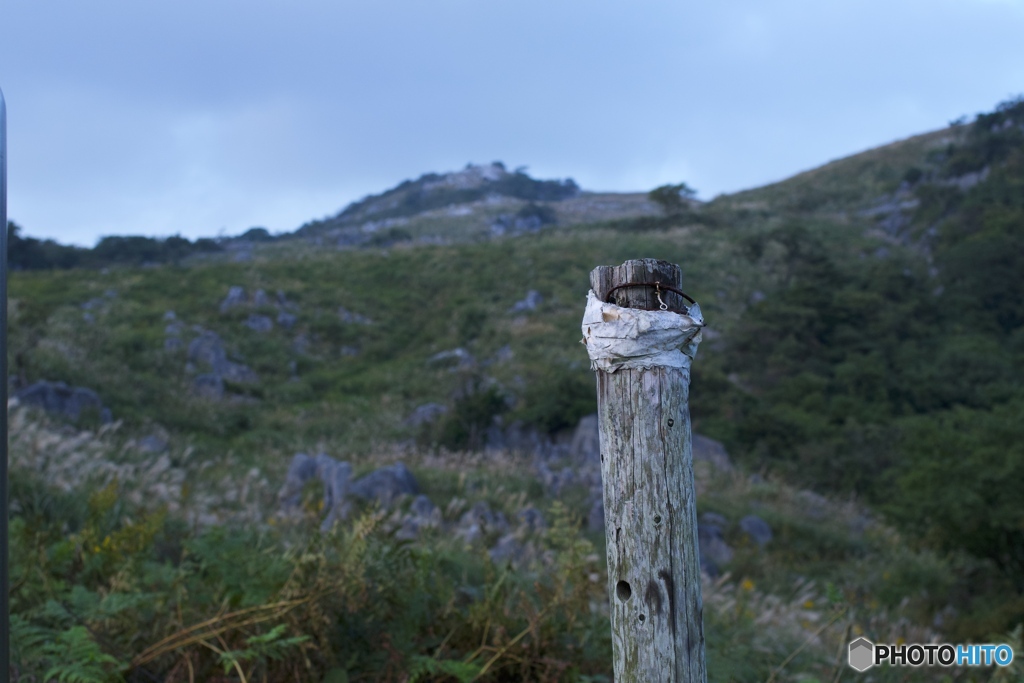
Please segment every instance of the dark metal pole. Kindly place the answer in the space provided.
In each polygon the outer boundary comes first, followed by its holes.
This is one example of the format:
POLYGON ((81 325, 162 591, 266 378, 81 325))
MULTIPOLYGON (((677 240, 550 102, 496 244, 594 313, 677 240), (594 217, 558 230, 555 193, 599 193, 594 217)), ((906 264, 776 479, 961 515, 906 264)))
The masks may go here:
POLYGON ((9 682, 10 670, 10 641, 9 632, 10 620, 8 554, 8 432, 7 410, 8 388, 7 353, 7 247, 6 174, 7 153, 6 142, 6 108, 2 91, 0 91, 0 401, 4 414, 0 431, 0 681, 9 682))

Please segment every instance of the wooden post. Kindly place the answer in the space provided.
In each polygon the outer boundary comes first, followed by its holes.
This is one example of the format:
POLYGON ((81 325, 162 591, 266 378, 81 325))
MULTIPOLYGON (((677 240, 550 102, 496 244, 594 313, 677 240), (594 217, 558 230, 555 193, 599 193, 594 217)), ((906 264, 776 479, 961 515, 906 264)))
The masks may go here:
MULTIPOLYGON (((596 371, 614 664, 615 683, 707 683, 690 423, 688 407, 689 368, 658 367, 619 369, 614 372, 596 371)), ((610 290, 626 283, 659 283, 681 289, 681 271, 678 265, 652 259, 631 260, 618 267, 602 266, 591 272, 591 286, 600 301, 607 301, 610 290)), ((626 308, 658 310, 663 301, 670 309, 685 310, 685 300, 674 292, 647 286, 616 288, 611 302, 626 308)))

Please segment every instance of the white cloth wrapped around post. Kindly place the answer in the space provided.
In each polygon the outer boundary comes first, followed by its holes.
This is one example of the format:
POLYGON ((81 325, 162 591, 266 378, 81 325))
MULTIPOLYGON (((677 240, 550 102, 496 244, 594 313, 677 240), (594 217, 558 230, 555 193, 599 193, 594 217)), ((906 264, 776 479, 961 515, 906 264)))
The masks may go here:
POLYGON ((688 370, 697 350, 705 324, 698 304, 691 305, 688 315, 667 311, 649 311, 624 307, 600 301, 594 291, 590 289, 582 323, 583 343, 586 345, 592 369, 612 372, 624 368, 674 367, 688 370))

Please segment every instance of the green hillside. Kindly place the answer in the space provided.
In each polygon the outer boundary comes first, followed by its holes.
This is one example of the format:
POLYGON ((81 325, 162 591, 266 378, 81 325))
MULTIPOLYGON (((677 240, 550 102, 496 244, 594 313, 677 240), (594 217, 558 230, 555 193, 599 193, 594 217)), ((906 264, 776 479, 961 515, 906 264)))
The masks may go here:
MULTIPOLYGON (((777 183, 662 215, 641 195, 590 195, 571 185, 483 167, 410 181, 282 238, 245 240, 189 252, 160 266, 20 271, 10 275, 9 368, 17 391, 43 380, 92 389, 115 421, 106 424, 97 405, 71 421, 15 406, 12 416, 12 575, 16 657, 25 672, 76 681, 55 652, 75 646, 83 680, 203 680, 375 680, 610 681, 602 531, 585 529, 590 499, 582 468, 557 491, 536 475, 537 459, 512 434, 545 444, 566 443, 581 418, 595 411, 593 379, 578 331, 592 267, 650 256, 681 264, 686 292, 699 301, 709 326, 695 363, 690 397, 695 431, 724 443, 738 469, 700 474, 699 510, 723 516, 725 538, 736 550, 722 577, 704 583, 711 680, 839 680, 837 652, 856 632, 875 640, 1004 642, 1024 618, 1024 103, 1017 99, 968 124, 887 145, 777 183), (290 460, 297 451, 350 461, 357 476, 402 460, 440 510, 441 527, 411 541, 395 540, 409 503, 377 513, 364 505, 332 533, 318 533, 322 493, 306 486, 303 520, 284 523, 274 513, 290 460), (493 557, 497 532, 474 545, 442 531, 481 501, 511 520, 531 505, 548 517, 547 531, 517 538, 536 552, 511 568, 493 557), (736 521, 752 513, 769 522, 775 538, 761 550, 740 532, 736 521)), ((885 669, 877 679, 989 679, 992 671, 885 669)))

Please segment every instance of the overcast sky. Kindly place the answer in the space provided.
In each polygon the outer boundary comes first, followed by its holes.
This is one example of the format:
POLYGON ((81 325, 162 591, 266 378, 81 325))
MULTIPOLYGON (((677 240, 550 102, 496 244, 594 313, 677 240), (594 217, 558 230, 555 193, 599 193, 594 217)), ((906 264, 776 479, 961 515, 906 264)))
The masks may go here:
POLYGON ((8 100, 9 214, 29 235, 88 245, 107 234, 210 236, 239 233, 255 225, 286 232, 408 178, 499 160, 541 178, 571 178, 590 190, 645 191, 667 182, 688 182, 703 198, 765 184, 863 149, 944 126, 952 119, 992 109, 999 102, 1024 91, 1024 0, 730 0, 719 2, 620 0, 0 0, 0 85, 8 100))

